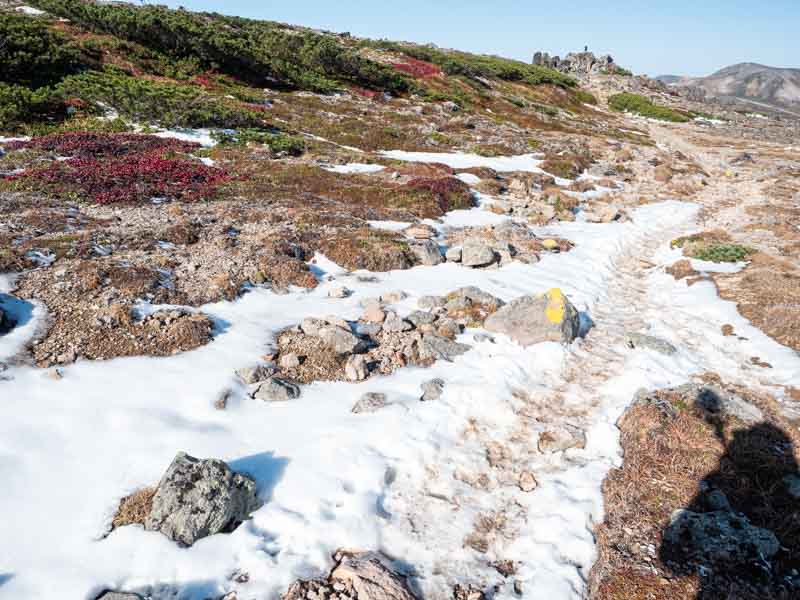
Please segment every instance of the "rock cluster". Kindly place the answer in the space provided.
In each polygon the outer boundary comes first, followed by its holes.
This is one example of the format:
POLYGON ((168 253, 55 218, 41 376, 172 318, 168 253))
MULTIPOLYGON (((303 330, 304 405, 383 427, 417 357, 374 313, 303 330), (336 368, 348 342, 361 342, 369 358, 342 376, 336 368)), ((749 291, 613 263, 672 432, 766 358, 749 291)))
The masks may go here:
POLYGON ((571 75, 582 75, 606 73, 614 73, 618 67, 610 55, 606 55, 596 56, 593 52, 583 51, 585 52, 569 53, 563 58, 556 56, 551 57, 548 53, 536 52, 533 58, 533 64, 552 68, 571 75))
POLYGON ((420 299, 420 309, 402 317, 387 305, 401 300, 404 294, 386 294, 380 298, 362 301, 363 313, 359 321, 351 322, 336 318, 306 318, 299 325, 286 330, 279 336, 277 361, 257 368, 257 374, 250 369, 238 372, 245 382, 252 385, 259 385, 257 380, 308 383, 319 380, 361 381, 375 374, 387 374, 407 365, 427 366, 437 360, 450 361, 469 350, 470 346, 454 340, 465 328, 481 326, 486 318, 503 305, 501 300, 475 287, 464 287, 446 296, 427 296, 420 299))
POLYGON ((199 539, 218 533, 230 531, 249 518, 261 505, 256 493, 256 484, 250 477, 233 472, 224 462, 214 459, 200 460, 180 451, 175 458, 162 478, 154 495, 150 512, 144 522, 145 529, 160 532, 183 546, 190 546, 199 539))
POLYGON ((475 268, 485 268, 498 265, 503 266, 513 260, 531 265, 538 262, 543 254, 569 251, 573 245, 565 239, 537 238, 525 224, 509 221, 497 226, 467 228, 449 233, 447 240, 451 246, 446 255, 448 261, 460 263, 465 266, 475 268))

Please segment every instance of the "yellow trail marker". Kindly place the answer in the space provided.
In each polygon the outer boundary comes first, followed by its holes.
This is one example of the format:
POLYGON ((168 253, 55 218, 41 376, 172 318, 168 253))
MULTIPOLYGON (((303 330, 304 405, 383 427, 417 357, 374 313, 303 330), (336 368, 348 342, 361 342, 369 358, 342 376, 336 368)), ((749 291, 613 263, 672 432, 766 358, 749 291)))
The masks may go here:
POLYGON ((554 288, 546 292, 549 300, 545 313, 549 321, 555 324, 559 324, 562 323, 565 315, 566 305, 566 300, 562 291, 558 288, 554 288))

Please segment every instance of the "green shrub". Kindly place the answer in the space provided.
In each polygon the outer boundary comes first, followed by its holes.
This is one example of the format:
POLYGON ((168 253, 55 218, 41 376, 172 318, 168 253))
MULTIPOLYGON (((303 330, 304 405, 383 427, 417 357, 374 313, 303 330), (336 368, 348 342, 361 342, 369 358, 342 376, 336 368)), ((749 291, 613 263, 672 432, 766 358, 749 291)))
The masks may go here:
POLYGON ((713 244, 708 246, 699 248, 695 250, 692 256, 697 259, 714 262, 738 262, 742 261, 755 251, 750 248, 735 244, 713 244))
POLYGON ((608 101, 609 107, 613 110, 620 112, 628 112, 655 119, 674 122, 687 122, 691 119, 686 115, 682 113, 666 107, 654 104, 651 100, 641 95, 630 93, 620 93, 611 96, 608 101))
POLYGON ((94 103, 101 102, 112 107, 130 119, 156 123, 165 127, 189 127, 254 128, 263 127, 263 119, 254 111, 231 105, 219 98, 206 93, 200 88, 193 86, 161 82, 129 76, 117 70, 109 68, 102 72, 92 71, 66 78, 56 89, 65 97, 75 97, 94 103))
POLYGON ((212 133, 212 137, 219 143, 225 145, 242 145, 250 143, 254 143, 263 144, 269 147, 272 152, 276 154, 287 154, 293 156, 299 156, 305 152, 305 141, 302 137, 296 136, 292 136, 282 133, 251 129, 243 129, 234 132, 224 131, 212 133))
POLYGON ((366 46, 404 54, 413 58, 439 65, 448 76, 463 76, 474 81, 483 78, 490 78, 527 83, 531 85, 552 84, 564 87, 573 87, 577 84, 574 79, 553 69, 495 56, 479 55, 451 50, 446 51, 432 46, 424 46, 400 43, 387 40, 365 40, 362 44, 366 46))
POLYGON ((59 112, 63 113, 63 108, 54 97, 50 88, 42 88, 34 90, 21 86, 0 82, 0 131, 20 131, 25 124, 40 120, 59 112))
POLYGON ((76 47, 70 44, 60 35, 50 31, 45 23, 27 16, 8 13, 0 13, 0 81, 35 88, 46 86, 55 83, 68 74, 77 72, 81 67, 80 55, 76 47))
POLYGON ((598 101, 596 97, 591 93, 587 91, 580 89, 576 89, 574 92, 576 101, 581 103, 593 105, 597 105, 598 101))
POLYGON ((214 70, 236 76, 256 85, 280 85, 326 93, 341 87, 340 82, 352 83, 365 88, 402 92, 409 89, 408 79, 390 67, 371 60, 343 45, 332 36, 305 30, 293 30, 277 23, 226 16, 214 13, 196 13, 152 5, 137 7, 133 6, 100 4, 78 0, 34 0, 32 4, 91 30, 107 33, 141 45, 175 59, 196 61, 205 70, 214 70))

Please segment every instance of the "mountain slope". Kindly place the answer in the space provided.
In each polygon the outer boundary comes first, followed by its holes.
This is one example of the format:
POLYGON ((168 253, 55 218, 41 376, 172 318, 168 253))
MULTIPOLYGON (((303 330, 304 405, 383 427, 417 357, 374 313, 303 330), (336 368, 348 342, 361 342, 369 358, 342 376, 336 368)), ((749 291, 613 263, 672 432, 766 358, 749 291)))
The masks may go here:
POLYGON ((688 85, 701 87, 710 95, 718 97, 725 96, 751 100, 756 100, 776 104, 788 105, 800 103, 800 69, 770 67, 754 63, 740 63, 722 69, 707 77, 687 80, 688 85))

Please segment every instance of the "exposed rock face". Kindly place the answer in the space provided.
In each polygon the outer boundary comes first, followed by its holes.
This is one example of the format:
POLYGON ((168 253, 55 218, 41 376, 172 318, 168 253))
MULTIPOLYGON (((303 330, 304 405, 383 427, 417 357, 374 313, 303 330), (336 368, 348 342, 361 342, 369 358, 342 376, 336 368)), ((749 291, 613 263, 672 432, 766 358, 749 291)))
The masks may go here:
POLYGON ((152 502, 152 508, 145 522, 145 529, 160 532, 183 546, 190 546, 197 540, 214 534, 231 530, 250 517, 251 513, 259 508, 261 504, 256 494, 256 484, 250 477, 235 473, 222 461, 214 459, 200 460, 180 451, 162 478, 152 502))
POLYGON ((416 600, 403 578, 391 569, 389 560, 383 555, 377 552, 352 553, 340 551, 334 557, 336 565, 327 579, 294 582, 281 600, 309 600, 313 598, 321 599, 326 598, 342 600, 416 600))
POLYGON ((611 55, 596 56, 593 52, 584 51, 586 52, 571 53, 567 54, 563 59, 558 56, 551 57, 548 53, 536 52, 533 58, 533 64, 552 68, 568 74, 579 75, 606 73, 612 73, 618 68, 611 55))
POLYGON ((681 548, 688 559, 714 563, 746 563, 770 558, 777 553, 780 547, 779 541, 771 531, 754 526, 744 515, 722 510, 702 513, 682 509, 674 512, 669 526, 665 531, 664 538, 667 543, 681 548))
POLYGON ((536 296, 523 296, 502 307, 486 319, 485 328, 494 333, 502 333, 524 346, 546 341, 571 342, 579 335, 579 315, 575 308, 559 289, 555 288, 544 294, 536 296))

